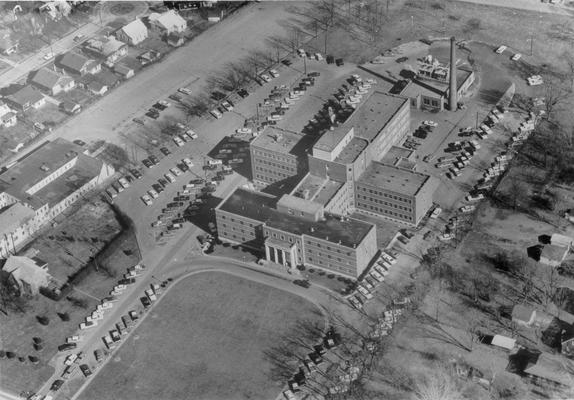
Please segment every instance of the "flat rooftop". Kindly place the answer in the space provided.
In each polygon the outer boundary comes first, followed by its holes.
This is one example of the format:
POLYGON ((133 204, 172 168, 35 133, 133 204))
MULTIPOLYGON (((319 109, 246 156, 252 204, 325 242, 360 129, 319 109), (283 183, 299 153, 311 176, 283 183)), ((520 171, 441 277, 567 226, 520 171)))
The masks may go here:
POLYGON ((32 218, 35 216, 35 212, 31 209, 25 206, 20 203, 14 203, 14 204, 7 206, 0 210, 0 221, 1 225, 0 230, 0 234, 8 234, 13 232, 19 227, 27 220, 32 218))
POLYGON ((366 140, 356 137, 354 137, 343 149, 334 161, 343 164, 348 164, 354 162, 357 158, 364 150, 368 146, 368 142, 366 140))
POLYGON ((47 203, 52 207, 66 198, 86 184, 100 173, 102 165, 101 161, 81 154, 75 166, 37 192, 34 196, 41 200, 43 204, 47 203))
POLYGON ((261 134, 251 142, 251 146, 262 148, 276 152, 286 154, 291 154, 297 156, 302 156, 308 153, 316 139, 317 138, 311 135, 307 135, 302 133, 298 134, 294 132, 281 129, 270 126, 267 126, 261 134))
POLYGON ((351 115, 346 122, 340 125, 331 131, 327 131, 317 142, 314 147, 320 150, 331 152, 352 127, 354 129, 354 136, 371 142, 398 111, 404 103, 409 101, 407 98, 381 92, 382 91, 374 91, 351 115))
POLYGON ((366 171, 359 177, 359 182, 384 189, 407 195, 414 196, 430 177, 429 175, 410 171, 373 161, 366 171))
POLYGON ((35 150, 20 160, 10 168, 0 175, 0 189, 21 200, 30 203, 34 203, 26 191, 32 186, 52 173, 75 157, 83 152, 83 148, 71 142, 59 138, 52 141, 44 143, 35 150))
POLYGON ((389 150, 383 157, 380 161, 385 164, 394 165, 402 158, 409 159, 413 155, 414 151, 401 147, 396 146, 392 146, 389 150))
MULTIPOLYGON (((458 67, 457 70, 457 90, 459 90, 469 77, 473 71, 458 67)), ((444 94, 449 88, 448 82, 443 83, 438 81, 432 80, 421 80, 421 81, 433 88, 440 93, 444 94)), ((412 82, 416 84, 418 82, 414 81, 412 82)))
POLYGON ((277 198, 269 195, 238 188, 217 208, 225 211, 265 223, 267 226, 295 234, 304 234, 353 248, 361 242, 374 226, 368 223, 347 217, 343 222, 337 217, 325 214, 325 220, 311 221, 278 212, 274 207, 277 203, 277 198))
POLYGON ((344 184, 342 183, 325 178, 316 176, 308 173, 300 182, 291 194, 298 197, 305 198, 305 193, 307 193, 308 199, 325 206, 344 184))

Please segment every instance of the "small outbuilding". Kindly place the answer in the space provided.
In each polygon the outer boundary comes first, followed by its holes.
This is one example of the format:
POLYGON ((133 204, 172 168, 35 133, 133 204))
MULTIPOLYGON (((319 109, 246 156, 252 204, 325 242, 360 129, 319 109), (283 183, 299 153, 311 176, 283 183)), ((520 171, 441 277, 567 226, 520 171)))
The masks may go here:
POLYGON ((2 270, 9 274, 9 279, 18 287, 21 295, 35 295, 39 293, 40 287, 47 287, 51 278, 48 272, 47 263, 39 259, 17 256, 10 256, 6 261, 2 270))

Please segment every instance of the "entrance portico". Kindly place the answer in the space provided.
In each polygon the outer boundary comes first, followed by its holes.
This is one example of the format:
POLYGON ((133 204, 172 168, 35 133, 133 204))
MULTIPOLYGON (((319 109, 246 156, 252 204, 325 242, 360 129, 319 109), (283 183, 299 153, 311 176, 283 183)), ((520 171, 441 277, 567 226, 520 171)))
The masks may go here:
POLYGON ((296 244, 290 243, 286 243, 280 240, 273 238, 266 238, 265 244, 266 260, 291 268, 295 267, 297 264, 297 249, 296 244))

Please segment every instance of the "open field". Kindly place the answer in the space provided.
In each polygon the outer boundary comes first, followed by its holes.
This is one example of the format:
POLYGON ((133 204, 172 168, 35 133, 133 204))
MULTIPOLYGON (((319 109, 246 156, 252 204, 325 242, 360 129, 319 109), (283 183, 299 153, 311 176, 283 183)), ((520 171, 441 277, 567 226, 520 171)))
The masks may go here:
POLYGON ((266 286, 223 273, 202 273, 186 279, 176 285, 153 311, 84 392, 82 399, 105 399, 114 397, 126 400, 147 398, 168 399, 270 399, 280 391, 282 383, 272 383, 267 375, 270 367, 263 357, 263 352, 269 348, 280 335, 290 329, 297 320, 319 318, 317 309, 301 298, 266 286))

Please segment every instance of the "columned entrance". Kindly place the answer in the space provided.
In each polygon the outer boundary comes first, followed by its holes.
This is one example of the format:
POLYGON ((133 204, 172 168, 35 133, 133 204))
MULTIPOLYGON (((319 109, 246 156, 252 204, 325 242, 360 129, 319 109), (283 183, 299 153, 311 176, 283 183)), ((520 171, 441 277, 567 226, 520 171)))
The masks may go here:
POLYGON ((265 243, 266 260, 281 265, 291 268, 295 267, 297 264, 297 248, 295 244, 290 243, 286 243, 282 241, 272 238, 268 238, 265 243))

